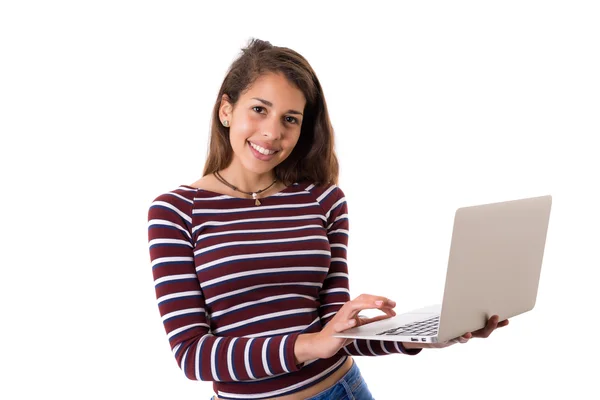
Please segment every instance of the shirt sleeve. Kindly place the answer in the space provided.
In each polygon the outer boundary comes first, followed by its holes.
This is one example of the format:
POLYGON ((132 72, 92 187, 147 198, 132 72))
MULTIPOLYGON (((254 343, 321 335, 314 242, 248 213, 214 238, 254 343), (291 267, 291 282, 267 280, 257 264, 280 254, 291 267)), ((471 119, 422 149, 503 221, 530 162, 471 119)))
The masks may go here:
MULTIPOLYGON (((327 324, 345 303, 350 300, 349 281, 347 258, 347 251, 349 232, 348 210, 345 195, 339 187, 332 186, 319 196, 318 200, 326 213, 327 223, 327 233, 331 249, 331 261, 329 271, 320 292, 320 304, 319 314, 323 327, 327 324)), ((406 349, 400 342, 357 339, 340 350, 339 354, 358 356, 376 356, 397 353, 413 355, 418 354, 422 349, 406 349)))
POLYGON ((205 299, 195 270, 192 225, 193 192, 178 190, 158 196, 152 203, 148 212, 148 237, 151 265, 159 311, 175 359, 187 378, 194 380, 213 381, 233 381, 254 380, 296 371, 301 367, 295 364, 294 346, 299 333, 255 338, 218 336, 211 333, 210 324, 205 307, 205 299))

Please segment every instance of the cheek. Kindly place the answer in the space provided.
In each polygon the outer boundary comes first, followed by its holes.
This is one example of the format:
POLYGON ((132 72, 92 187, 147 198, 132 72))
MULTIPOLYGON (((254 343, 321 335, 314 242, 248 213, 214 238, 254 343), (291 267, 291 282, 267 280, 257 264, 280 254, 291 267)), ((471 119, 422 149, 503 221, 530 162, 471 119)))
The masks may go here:
POLYGON ((298 143, 300 135, 299 132, 297 133, 291 134, 288 139, 289 147, 291 148, 295 147, 298 143))
POLYGON ((235 122, 239 129, 245 131, 252 129, 256 127, 260 120, 259 115, 255 113, 240 113, 235 116, 235 122))
POLYGON ((251 136, 252 130, 252 124, 250 124, 246 121, 236 119, 235 124, 235 129, 231 129, 229 135, 230 141, 234 146, 234 142, 244 142, 247 138, 251 136))

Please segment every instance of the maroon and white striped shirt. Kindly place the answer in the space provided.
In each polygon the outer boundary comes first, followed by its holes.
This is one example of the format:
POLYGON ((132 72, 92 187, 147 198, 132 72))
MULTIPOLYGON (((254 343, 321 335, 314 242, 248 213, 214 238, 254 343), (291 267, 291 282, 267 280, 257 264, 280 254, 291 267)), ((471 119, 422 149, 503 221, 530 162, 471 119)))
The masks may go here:
POLYGON ((376 356, 407 351, 395 342, 356 340, 329 359, 319 359, 299 365, 295 364, 294 345, 299 334, 318 332, 350 298, 346 257, 348 237, 347 206, 343 192, 336 185, 318 186, 307 183, 293 184, 277 194, 261 199, 262 205, 256 207, 253 200, 237 198, 183 185, 156 198, 149 208, 148 238, 152 269, 159 309, 171 348, 180 367, 189 379, 212 381, 215 392, 222 399, 261 399, 281 396, 302 390, 324 379, 341 366, 348 355, 376 356))

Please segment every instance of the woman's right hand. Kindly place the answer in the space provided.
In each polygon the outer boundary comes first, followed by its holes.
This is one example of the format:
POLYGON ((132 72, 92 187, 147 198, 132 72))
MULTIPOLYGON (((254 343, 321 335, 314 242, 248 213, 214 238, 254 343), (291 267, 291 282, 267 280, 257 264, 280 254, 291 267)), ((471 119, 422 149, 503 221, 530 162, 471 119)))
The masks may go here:
POLYGON ((314 358, 329 358, 336 354, 340 349, 353 341, 354 339, 337 338, 332 336, 348 329, 396 316, 396 312, 392 309, 396 306, 395 302, 385 297, 366 294, 361 294, 360 296, 344 304, 342 307, 320 332, 311 337, 310 344, 314 358), (370 318, 359 317, 359 312, 368 309, 379 309, 386 314, 370 318))

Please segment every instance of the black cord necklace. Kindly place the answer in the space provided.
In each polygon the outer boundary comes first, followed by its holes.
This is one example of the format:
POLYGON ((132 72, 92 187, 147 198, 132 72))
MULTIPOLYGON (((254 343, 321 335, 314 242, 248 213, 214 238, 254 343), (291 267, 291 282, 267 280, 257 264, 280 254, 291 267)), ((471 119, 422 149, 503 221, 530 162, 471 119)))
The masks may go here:
POLYGON ((255 200, 255 204, 256 206, 261 205, 261 203, 257 197, 259 194, 267 190, 273 186, 277 181, 277 179, 274 180, 270 185, 263 189, 259 190, 255 192, 249 192, 243 191, 228 182, 222 177, 218 171, 215 171, 213 174, 220 182, 234 190, 251 196, 255 200))

